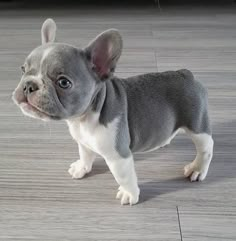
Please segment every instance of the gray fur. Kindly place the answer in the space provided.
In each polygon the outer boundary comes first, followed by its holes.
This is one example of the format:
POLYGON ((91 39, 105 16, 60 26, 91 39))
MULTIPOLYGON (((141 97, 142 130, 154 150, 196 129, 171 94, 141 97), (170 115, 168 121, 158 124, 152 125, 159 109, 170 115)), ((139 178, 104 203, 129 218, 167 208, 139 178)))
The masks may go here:
POLYGON ((102 98, 102 106, 99 110, 93 109, 100 112, 100 123, 106 126, 110 122, 119 116, 121 118, 118 132, 117 133, 117 148, 122 156, 126 156, 127 151, 126 148, 128 144, 132 152, 141 151, 146 151, 160 145, 166 140, 178 129, 182 127, 187 128, 195 133, 206 133, 211 134, 211 130, 207 110, 207 91, 198 81, 194 80, 192 73, 184 68, 183 70, 162 72, 163 73, 153 73, 141 75, 124 79, 120 79, 115 77, 108 81, 103 88, 106 89, 106 96, 102 98))
MULTIPOLYGON (((195 80, 191 72, 187 70, 170 71, 159 73, 151 73, 123 79, 112 76, 121 53, 122 47, 122 40, 117 30, 109 30, 98 36, 88 47, 83 50, 66 44, 54 43, 55 35, 42 36, 43 45, 33 50, 25 62, 26 70, 19 85, 15 91, 14 96, 16 103, 20 105, 24 98, 22 96, 23 89, 27 81, 34 81, 39 87, 36 108, 46 114, 50 119, 63 120, 81 116, 91 111, 100 113, 99 123, 105 126, 117 117, 119 121, 116 136, 116 148, 121 157, 128 157, 131 151, 145 151, 154 148, 164 142, 180 127, 185 127, 195 133, 211 133, 207 107, 207 91, 199 82, 195 80), (64 90, 57 86, 58 75, 64 75, 72 84, 72 88, 64 90), (42 63, 43 53, 48 49, 52 49, 42 63), (35 76, 41 68, 42 79, 38 80, 35 76)), ((27 98, 32 98, 37 93, 31 93, 27 98)))
POLYGON ((130 146, 133 151, 142 151, 154 148, 162 143, 172 135, 174 131, 181 127, 186 127, 190 130, 196 133, 210 133, 210 129, 207 112, 207 93, 200 83, 193 79, 190 71, 186 70, 180 70, 178 71, 170 71, 159 73, 148 74, 130 78, 124 81, 124 86, 127 94, 128 106, 128 120, 131 139, 131 143, 130 146))

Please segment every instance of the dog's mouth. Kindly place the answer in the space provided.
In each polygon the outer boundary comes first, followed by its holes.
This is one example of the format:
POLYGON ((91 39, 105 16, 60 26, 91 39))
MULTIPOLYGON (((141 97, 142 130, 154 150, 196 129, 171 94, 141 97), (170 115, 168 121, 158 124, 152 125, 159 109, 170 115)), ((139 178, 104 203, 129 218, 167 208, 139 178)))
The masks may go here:
POLYGON ((27 101, 25 101, 21 103, 19 105, 22 111, 26 114, 32 116, 30 117, 38 118, 44 120, 49 120, 54 119, 52 120, 57 120, 60 118, 54 115, 49 114, 45 112, 42 109, 38 109, 40 108, 33 105, 27 101))
POLYGON ((54 115, 56 114, 49 113, 39 106, 38 106, 33 103, 20 92, 20 94, 19 95, 19 91, 14 91, 12 97, 13 100, 16 105, 20 107, 21 111, 27 116, 32 117, 37 119, 46 120, 59 120, 61 119, 60 116, 54 115))

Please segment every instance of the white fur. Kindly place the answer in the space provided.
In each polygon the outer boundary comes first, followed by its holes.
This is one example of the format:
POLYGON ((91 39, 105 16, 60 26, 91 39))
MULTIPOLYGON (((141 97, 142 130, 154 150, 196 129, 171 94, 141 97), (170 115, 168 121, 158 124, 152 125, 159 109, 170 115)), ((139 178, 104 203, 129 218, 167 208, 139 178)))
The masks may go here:
POLYGON ((68 171, 71 174, 72 178, 78 179, 82 178, 88 173, 91 171, 94 160, 95 160, 96 155, 97 154, 92 151, 84 146, 80 144, 79 143, 79 148, 80 160, 78 160, 70 165, 70 167, 68 171))
POLYGON ((41 60, 40 61, 40 70, 44 61, 47 57, 54 47, 52 46, 50 47, 49 47, 45 49, 44 49, 41 60))
POLYGON ((137 179, 134 167, 134 163, 132 154, 127 158, 123 158, 119 155, 115 149, 115 141, 117 126, 119 119, 115 119, 105 127, 99 123, 99 113, 91 113, 87 115, 80 118, 71 119, 67 121, 71 135, 78 142, 79 146, 80 156, 80 160, 72 164, 69 171, 73 178, 81 178, 87 173, 91 171, 92 165, 95 158, 95 152, 102 156, 105 160, 109 168, 120 187, 117 194, 117 198, 121 199, 121 204, 128 204, 132 205, 138 202, 139 198, 139 189, 137 183, 137 179))
MULTIPOLYGON (((45 49, 44 50, 42 54, 41 60, 40 61, 40 65, 38 71, 36 75, 29 75, 28 79, 29 78, 36 79, 38 84, 41 83, 42 83, 43 74, 42 73, 42 67, 43 63, 46 59, 50 53, 54 48, 55 47, 51 46, 45 49)), ((33 52, 28 56, 29 59, 30 57, 33 52)))
POLYGON ((109 166, 110 170, 112 173, 117 182, 120 186, 116 197, 117 199, 121 199, 121 204, 123 205, 128 204, 132 205, 137 203, 139 201, 139 197, 140 191, 137 182, 137 178, 134 166, 133 156, 131 154, 131 156, 127 158, 109 159, 105 159, 108 166, 109 166))
POLYGON ((189 164, 184 167, 184 175, 191 178, 190 179, 191 181, 195 181, 199 180, 200 181, 204 180, 208 172, 209 166, 212 159, 214 142, 211 136, 211 135, 204 133, 200 134, 196 134, 186 129, 186 133, 190 136, 195 145, 197 153, 195 160, 193 161, 189 164))
POLYGON ((114 151, 115 143, 115 138, 118 120, 117 118, 110 123, 106 127, 100 124, 99 123, 99 113, 91 113, 87 115, 80 118, 71 119, 67 121, 71 135, 78 143, 97 153, 102 156, 105 155, 114 157, 115 149, 114 151))
POLYGON ((42 71, 42 67, 43 63, 46 59, 50 53, 53 49, 55 47, 50 47, 46 48, 43 52, 42 57, 40 61, 40 65, 38 73, 36 77, 41 83, 42 81, 43 76, 42 71))

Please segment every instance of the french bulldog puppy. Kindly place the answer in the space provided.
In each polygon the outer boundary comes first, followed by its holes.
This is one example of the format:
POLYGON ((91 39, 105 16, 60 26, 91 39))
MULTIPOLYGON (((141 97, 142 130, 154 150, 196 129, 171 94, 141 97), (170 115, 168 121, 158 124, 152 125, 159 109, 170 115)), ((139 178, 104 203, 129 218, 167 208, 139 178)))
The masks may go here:
POLYGON ((124 79, 113 76, 114 71, 122 50, 122 38, 118 31, 114 29, 107 30, 99 35, 83 50, 64 43, 56 43, 56 23, 51 19, 47 19, 43 24, 41 29, 42 45, 34 49, 26 59, 22 68, 23 74, 20 82, 13 94, 13 99, 25 115, 44 120, 65 120, 69 126, 69 130, 79 147, 80 160, 71 164, 69 172, 73 178, 82 178, 91 171, 93 163, 97 154, 103 157, 119 186, 117 198, 121 200, 121 204, 136 204, 139 200, 140 191, 134 166, 133 153, 151 151, 170 143, 179 130, 183 129, 192 140, 196 147, 197 154, 195 160, 184 167, 184 175, 192 181, 202 181, 206 177, 213 153, 213 142, 208 113, 208 101, 206 89, 195 79, 190 71, 184 69, 180 70, 145 74, 124 79))

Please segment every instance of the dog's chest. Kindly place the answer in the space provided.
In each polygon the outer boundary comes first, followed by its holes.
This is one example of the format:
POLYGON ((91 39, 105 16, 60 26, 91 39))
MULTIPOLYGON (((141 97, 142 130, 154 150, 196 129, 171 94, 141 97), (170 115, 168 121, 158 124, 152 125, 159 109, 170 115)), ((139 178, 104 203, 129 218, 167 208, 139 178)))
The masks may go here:
POLYGON ((78 121, 79 122, 74 122, 69 124, 69 131, 73 138, 78 144, 82 144, 86 147, 94 151, 95 151, 97 145, 96 136, 97 132, 96 134, 95 131, 92 131, 96 128, 90 123, 86 123, 82 124, 78 121))
POLYGON ((107 154, 114 150, 115 145, 115 141, 117 121, 116 120, 111 123, 107 126, 101 125, 98 120, 99 116, 96 114, 94 114, 89 116, 84 120, 83 121, 79 120, 67 121, 69 128, 70 133, 79 145, 80 144, 101 155, 107 154))

